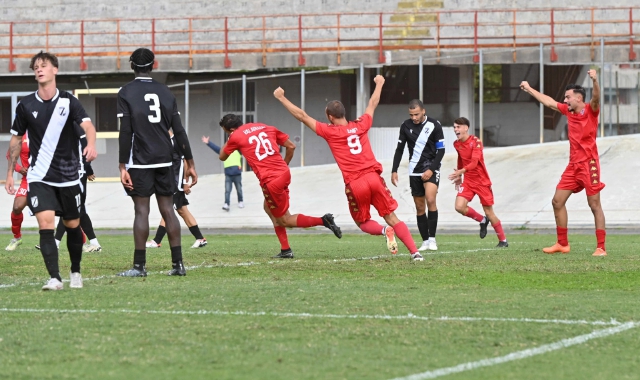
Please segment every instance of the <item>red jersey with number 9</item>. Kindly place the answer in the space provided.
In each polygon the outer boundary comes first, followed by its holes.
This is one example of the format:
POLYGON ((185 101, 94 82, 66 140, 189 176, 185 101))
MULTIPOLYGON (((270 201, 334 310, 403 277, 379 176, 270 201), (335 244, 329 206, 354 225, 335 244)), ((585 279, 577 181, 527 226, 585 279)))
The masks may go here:
POLYGON ((365 114, 355 121, 351 121, 346 125, 331 125, 324 123, 316 122, 316 134, 326 140, 341 171, 344 179, 345 185, 367 173, 374 172, 381 174, 383 170, 382 166, 376 159, 373 153, 368 137, 368 132, 372 124, 372 116, 365 114))
POLYGON ((230 135, 229 139, 223 148, 224 152, 229 155, 237 149, 243 155, 256 175, 261 185, 281 176, 283 172, 288 172, 289 168, 280 154, 279 146, 283 145, 289 138, 287 134, 274 127, 258 123, 248 123, 238 128, 230 135))

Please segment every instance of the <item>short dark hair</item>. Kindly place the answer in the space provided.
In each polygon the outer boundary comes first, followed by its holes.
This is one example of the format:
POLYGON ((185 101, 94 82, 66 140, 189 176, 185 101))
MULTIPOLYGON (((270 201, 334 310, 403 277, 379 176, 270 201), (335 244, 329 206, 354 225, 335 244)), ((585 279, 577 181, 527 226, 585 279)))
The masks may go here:
POLYGON ((454 120, 454 124, 463 125, 467 125, 469 128, 470 126, 470 121, 465 117, 459 117, 454 120))
POLYGON ((220 126, 228 130, 231 130, 236 129, 241 126, 243 125, 242 120, 238 115, 232 114, 225 114, 219 123, 220 126))
POLYGON ((581 86, 576 84, 570 84, 566 86, 565 91, 572 90, 576 94, 581 94, 582 96, 583 101, 585 101, 586 97, 586 93, 585 89, 581 86))
POLYGON ((131 67, 135 73, 141 73, 146 74, 150 73, 153 69, 153 65, 155 61, 155 57, 154 53, 150 50, 146 48, 138 48, 131 54, 130 59, 131 67))
POLYGON ((32 57, 31 60, 29 68, 33 71, 35 63, 39 60, 46 61, 50 62, 54 67, 58 68, 58 60, 56 56, 50 53, 41 50, 41 51, 32 57))
POLYGON ((414 99, 409 102, 408 107, 409 109, 413 109, 417 108, 424 109, 424 105, 422 101, 418 99, 414 99))
POLYGON ((326 107, 326 113, 330 116, 332 116, 339 119, 345 117, 345 113, 346 113, 344 105, 339 101, 337 100, 333 100, 328 103, 326 107))

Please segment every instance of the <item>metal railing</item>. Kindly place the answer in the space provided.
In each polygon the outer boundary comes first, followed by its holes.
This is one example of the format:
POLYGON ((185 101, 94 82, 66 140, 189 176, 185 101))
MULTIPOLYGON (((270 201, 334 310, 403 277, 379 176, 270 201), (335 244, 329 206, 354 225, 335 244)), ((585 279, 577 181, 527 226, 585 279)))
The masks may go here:
POLYGON ((87 70, 86 57, 113 57, 115 68, 120 69, 120 59, 139 46, 150 46, 161 61, 163 55, 185 56, 191 69, 195 55, 224 55, 224 67, 232 67, 231 54, 261 54, 263 67, 267 65, 269 55, 275 53, 297 53, 299 67, 305 65, 305 54, 321 52, 335 54, 336 64, 340 65, 342 52, 378 51, 378 63, 385 63, 384 50, 430 50, 438 58, 443 50, 456 49, 474 50, 476 63, 479 49, 512 48, 513 62, 517 61, 516 48, 537 46, 541 43, 552 46, 550 60, 554 63, 558 58, 554 45, 572 43, 590 47, 593 60, 600 38, 607 38, 606 45, 629 45, 629 61, 636 60, 634 31, 640 27, 640 6, 623 8, 617 7, 490 10, 426 10, 404 12, 320 14, 133 19, 23 21, 0 23, 0 58, 9 60, 9 71, 16 71, 15 60, 29 58, 38 50, 54 51, 58 56, 80 57, 80 70, 87 70))

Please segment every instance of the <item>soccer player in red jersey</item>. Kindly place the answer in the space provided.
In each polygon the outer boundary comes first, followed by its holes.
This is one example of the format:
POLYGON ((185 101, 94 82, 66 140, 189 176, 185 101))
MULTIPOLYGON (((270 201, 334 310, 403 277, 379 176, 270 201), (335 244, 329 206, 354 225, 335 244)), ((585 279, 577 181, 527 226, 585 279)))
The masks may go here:
POLYGON ((242 124, 242 120, 237 115, 227 114, 220 120, 220 125, 230 136, 226 144, 222 147, 219 157, 221 161, 225 161, 234 151, 239 150, 253 170, 259 181, 264 195, 264 210, 272 221, 277 236, 281 245, 281 252, 273 258, 293 258, 294 256, 289 244, 285 227, 293 227, 306 228, 316 226, 324 226, 332 231, 338 239, 342 237, 340 228, 336 225, 332 214, 328 213, 321 217, 313 217, 300 214, 289 214, 289 185, 291 181, 290 171, 288 165, 292 158, 296 147, 286 134, 274 127, 259 123, 242 124), (279 145, 286 148, 284 160, 279 151, 279 145))
POLYGON ((484 238, 487 233, 487 226, 490 221, 499 239, 498 247, 509 247, 501 223, 493 209, 494 199, 489 176, 484 162, 482 142, 475 136, 469 134, 470 121, 463 116, 454 120, 454 129, 457 139, 454 143, 454 147, 458 153, 457 169, 447 177, 453 181, 458 192, 455 205, 456 212, 475 220, 480 223, 480 238, 484 238), (484 217, 467 205, 477 195, 479 196, 485 215, 484 217))
POLYGON ((328 103, 325 112, 330 124, 318 122, 288 100, 284 95, 284 90, 279 87, 274 91, 274 95, 295 118, 302 122, 318 135, 326 140, 341 171, 345 182, 345 191, 352 217, 361 230, 372 235, 384 235, 387 240, 387 246, 394 255, 398 249, 395 239, 395 233, 409 250, 412 259, 416 261, 424 260, 417 249, 407 225, 398 219, 394 212, 398 206, 381 176, 382 167, 373 154, 368 137, 368 131, 371 127, 375 109, 379 103, 384 77, 377 75, 374 80, 376 86, 364 114, 355 121, 348 122, 345 118, 345 109, 341 102, 335 100, 328 103), (377 209, 380 216, 384 218, 389 226, 384 227, 371 219, 370 210, 371 204, 377 209))
POLYGON ((571 194, 586 190, 587 200, 595 219, 597 246, 593 256, 606 256, 605 241, 606 234, 605 227, 605 218, 600 199, 600 192, 606 186, 601 180, 599 158, 596 141, 598 121, 600 106, 600 91, 596 70, 589 70, 588 74, 592 81, 593 87, 592 97, 589 103, 585 103, 585 91, 583 87, 573 84, 568 85, 565 92, 564 103, 557 102, 550 97, 535 90, 525 81, 521 82, 521 89, 530 94, 545 106, 562 113, 568 119, 568 134, 570 145, 570 152, 569 163, 562 175, 552 201, 557 228, 557 242, 553 246, 542 249, 546 253, 570 253, 570 247, 567 236, 568 217, 566 207, 566 203, 571 194))
MULTIPOLYGON (((27 191, 28 187, 27 180, 27 172, 29 168, 29 144, 28 135, 26 132, 22 139, 20 158, 22 165, 16 162, 14 170, 22 175, 22 180, 14 198, 13 207, 10 217, 11 223, 11 229, 14 236, 6 248, 7 251, 12 251, 22 244, 21 233, 21 227, 23 220, 23 211, 27 204, 27 191)), ((8 150, 7 155, 7 159, 11 158, 8 150)))

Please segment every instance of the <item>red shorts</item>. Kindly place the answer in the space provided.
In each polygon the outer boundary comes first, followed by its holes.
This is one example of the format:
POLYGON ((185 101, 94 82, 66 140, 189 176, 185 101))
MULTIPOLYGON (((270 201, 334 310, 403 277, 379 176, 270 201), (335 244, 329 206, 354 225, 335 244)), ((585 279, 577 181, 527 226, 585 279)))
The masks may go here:
POLYGON ((494 206, 494 199, 492 190, 491 186, 483 186, 467 185, 463 182, 460 186, 458 190, 458 196, 462 197, 468 201, 472 201, 475 195, 478 195, 482 206, 494 206))
POLYGON ((289 186, 291 179, 290 172, 287 171, 277 178, 270 181, 268 183, 262 184, 262 189, 265 200, 265 203, 274 217, 279 218, 287 213, 289 206, 289 186))
POLYGON ((370 206, 373 205, 376 209, 381 217, 388 215, 397 209, 398 205, 397 201, 393 198, 383 178, 377 172, 372 172, 364 175, 346 185, 345 190, 349 204, 349 207, 353 220, 359 224, 371 219, 370 206))
POLYGON ((593 159, 575 163, 569 163, 562 175, 556 189, 561 190, 570 190, 574 193, 577 193, 585 189, 587 196, 591 196, 600 192, 606 185, 600 181, 600 166, 598 157, 593 159))
POLYGON ((26 177, 27 176, 23 177, 19 187, 17 191, 15 196, 18 197, 26 197, 27 195, 28 185, 26 177))

